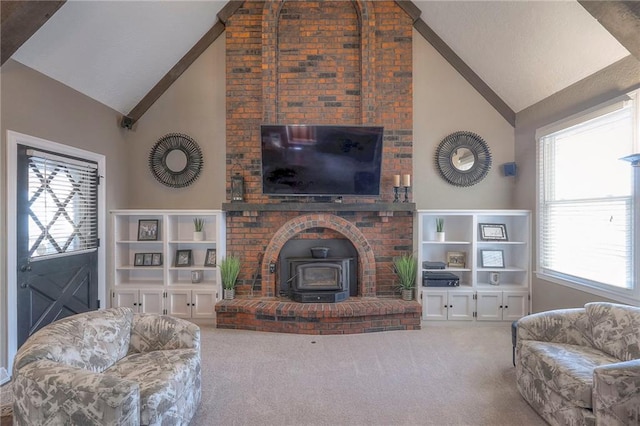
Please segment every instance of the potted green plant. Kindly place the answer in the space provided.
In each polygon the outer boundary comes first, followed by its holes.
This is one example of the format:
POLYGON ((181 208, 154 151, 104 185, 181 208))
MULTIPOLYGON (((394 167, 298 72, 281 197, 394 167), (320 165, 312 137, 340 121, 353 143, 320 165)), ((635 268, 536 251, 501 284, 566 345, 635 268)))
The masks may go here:
POLYGON ((442 218, 436 218, 436 235, 437 241, 444 242, 445 240, 444 223, 444 219, 442 218))
POLYGON ((193 240, 196 241, 203 241, 204 239, 204 224, 205 222, 203 218, 195 218, 193 219, 194 227, 193 240))
POLYGON ((241 265, 240 259, 234 255, 230 255, 222 258, 219 265, 224 292, 224 299, 233 299, 235 296, 235 288, 241 265))
POLYGON ((397 275, 399 282, 399 287, 401 291, 403 300, 413 300, 413 290, 415 286, 417 267, 417 261, 411 252, 394 258, 393 263, 393 272, 397 275))

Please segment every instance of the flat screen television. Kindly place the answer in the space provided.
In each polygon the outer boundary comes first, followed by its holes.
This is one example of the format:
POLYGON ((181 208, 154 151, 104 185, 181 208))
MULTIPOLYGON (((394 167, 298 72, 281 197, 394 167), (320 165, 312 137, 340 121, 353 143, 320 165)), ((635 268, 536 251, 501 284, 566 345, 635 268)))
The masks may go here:
POLYGON ((361 196, 379 196, 380 189, 383 137, 383 127, 379 126, 290 125, 261 125, 262 181, 263 194, 269 195, 330 196, 356 195, 361 196))

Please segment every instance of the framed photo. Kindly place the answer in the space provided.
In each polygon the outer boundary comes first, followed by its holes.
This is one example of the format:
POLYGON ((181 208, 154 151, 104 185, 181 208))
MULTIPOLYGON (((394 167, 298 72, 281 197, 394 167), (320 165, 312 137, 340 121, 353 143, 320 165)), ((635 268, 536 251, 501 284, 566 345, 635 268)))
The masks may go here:
POLYGON ((152 253, 145 253, 143 259, 143 266, 151 266, 152 264, 152 253))
POLYGON ((464 268, 466 264, 466 252, 458 251, 451 251, 446 253, 446 257, 447 267, 454 268, 464 268))
POLYGON ((481 239, 485 241, 508 241, 507 233, 506 224, 497 224, 479 223, 481 239))
POLYGON ((156 219, 140 219, 138 225, 138 241, 156 241, 158 238, 158 229, 159 221, 156 219))
POLYGON ((154 266, 158 266, 162 265, 162 253, 152 253, 152 258, 151 265, 154 266))
POLYGON ((143 266, 144 264, 144 253, 135 253, 134 258, 134 266, 143 266))
POLYGON ((175 266, 178 267, 182 267, 191 266, 192 262, 192 250, 188 249, 190 250, 178 250, 176 251, 176 255, 175 266))
POLYGON ((484 268, 505 268, 504 261, 504 255, 503 250, 481 250, 481 266, 484 268))
POLYGON ((216 249, 207 249, 204 264, 205 267, 215 267, 216 265, 216 249))

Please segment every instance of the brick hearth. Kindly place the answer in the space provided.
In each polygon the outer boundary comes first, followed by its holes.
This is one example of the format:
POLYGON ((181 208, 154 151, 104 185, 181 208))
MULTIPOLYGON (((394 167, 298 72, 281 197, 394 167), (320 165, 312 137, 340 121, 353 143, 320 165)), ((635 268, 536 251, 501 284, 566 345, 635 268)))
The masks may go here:
POLYGON ((419 303, 387 298, 351 298, 347 301, 338 303, 301 303, 266 298, 256 299, 248 298, 244 299, 224 300, 216 305, 217 328, 219 328, 304 334, 348 334, 400 330, 420 330, 420 316, 421 308, 419 303))

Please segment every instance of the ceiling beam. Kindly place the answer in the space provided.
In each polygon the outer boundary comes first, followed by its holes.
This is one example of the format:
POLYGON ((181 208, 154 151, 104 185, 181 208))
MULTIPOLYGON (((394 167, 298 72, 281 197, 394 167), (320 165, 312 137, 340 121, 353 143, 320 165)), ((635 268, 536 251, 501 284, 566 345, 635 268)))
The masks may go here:
POLYGON ((512 126, 515 127, 515 120, 516 114, 467 64, 420 18, 421 11, 413 2, 404 0, 396 0, 396 3, 409 15, 413 21, 413 26, 440 54, 482 97, 512 126))
POLYGON ((127 115, 122 117, 121 123, 121 127, 130 129, 162 95, 189 67, 224 31, 226 22, 244 2, 232 0, 227 3, 217 15, 218 21, 180 60, 144 97, 127 115))
POLYGON ((638 60, 640 60, 640 2, 636 1, 593 1, 577 0, 581 5, 585 9, 612 35, 638 60))
POLYGON ((55 1, 13 1, 1 0, 0 5, 0 67, 54 14, 67 0, 55 1))

